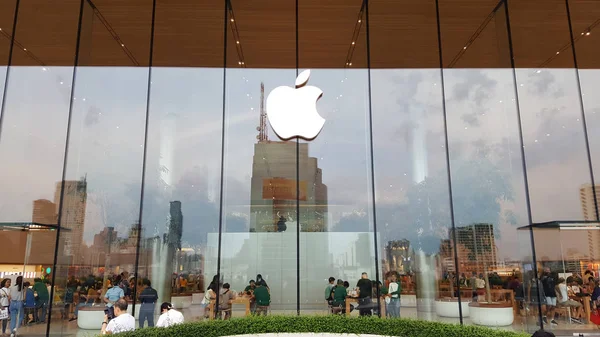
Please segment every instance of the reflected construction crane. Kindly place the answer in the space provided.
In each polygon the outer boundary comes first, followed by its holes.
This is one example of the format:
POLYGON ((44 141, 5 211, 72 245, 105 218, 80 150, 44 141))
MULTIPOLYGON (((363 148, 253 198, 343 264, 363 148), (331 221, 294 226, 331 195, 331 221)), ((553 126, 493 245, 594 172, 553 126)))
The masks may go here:
POLYGON ((264 105, 264 84, 265 83, 261 82, 261 86, 260 109, 260 123, 258 127, 257 126, 257 131, 259 131, 259 134, 255 137, 257 137, 259 143, 262 142, 267 142, 269 141, 268 136, 267 117, 264 105))

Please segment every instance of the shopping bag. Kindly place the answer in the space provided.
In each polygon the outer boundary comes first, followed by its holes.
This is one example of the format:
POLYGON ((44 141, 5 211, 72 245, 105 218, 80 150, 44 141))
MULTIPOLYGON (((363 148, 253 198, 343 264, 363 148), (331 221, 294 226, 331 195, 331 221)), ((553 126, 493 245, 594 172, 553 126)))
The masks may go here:
POLYGON ((8 319, 9 315, 8 308, 3 308, 1 309, 0 310, 0 320, 4 320, 8 319))
POLYGON ((598 325, 600 325, 600 313, 599 315, 598 311, 594 311, 590 313, 590 321, 595 324, 598 325))

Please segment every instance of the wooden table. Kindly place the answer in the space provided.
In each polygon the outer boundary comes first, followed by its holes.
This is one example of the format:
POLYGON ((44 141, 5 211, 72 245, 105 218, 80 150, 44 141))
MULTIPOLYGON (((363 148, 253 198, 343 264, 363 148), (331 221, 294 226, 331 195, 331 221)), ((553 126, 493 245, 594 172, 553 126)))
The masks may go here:
MULTIPOLYGON (((358 305, 358 298, 351 297, 347 297, 349 298, 346 298, 346 316, 350 316, 350 304, 353 303, 357 303, 358 305)), ((380 308, 381 318, 385 318, 386 314, 385 298, 383 296, 380 300, 380 308)), ((372 299, 376 304, 377 299, 372 299)))
MULTIPOLYGON (((249 316, 250 315, 250 311, 251 303, 252 298, 248 296, 240 296, 242 297, 237 297, 229 302, 232 306, 236 304, 244 304, 246 308, 245 312, 245 316, 249 316)), ((214 319, 214 308, 216 304, 216 300, 212 299, 209 304, 206 308, 209 312, 209 319, 212 320, 214 319)))

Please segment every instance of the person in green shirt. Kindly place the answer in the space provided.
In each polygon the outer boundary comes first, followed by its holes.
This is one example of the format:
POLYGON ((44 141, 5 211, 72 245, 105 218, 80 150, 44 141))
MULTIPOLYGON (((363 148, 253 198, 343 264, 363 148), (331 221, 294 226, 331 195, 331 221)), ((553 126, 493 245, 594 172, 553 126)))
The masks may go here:
MULTIPOLYGON (((249 285, 245 287, 244 292, 247 295, 252 296, 254 291, 256 287, 255 281, 254 280, 250 280, 249 283, 249 285)), ((256 310, 256 301, 251 301, 251 313, 254 314, 256 310)))
POLYGON ((46 312, 49 301, 49 295, 48 290, 45 284, 43 283, 41 278, 35 278, 33 288, 34 293, 37 294, 36 302, 36 306, 34 312, 34 320, 37 322, 44 323, 46 318, 46 312))
POLYGON ((329 282, 327 286, 326 287, 324 295, 325 300, 331 305, 333 299, 332 296, 332 290, 334 287, 335 278, 334 277, 330 277, 328 280, 329 282))
POLYGON ((347 292, 346 288, 344 287, 344 283, 342 280, 338 280, 337 285, 333 288, 332 293, 333 291, 333 300, 332 304, 333 308, 340 308, 342 313, 345 311, 347 292))
POLYGON ((266 316, 270 303, 270 294, 268 288, 261 283, 257 283, 253 294, 257 307, 256 311, 256 315, 261 315, 263 312, 266 316))
POLYGON ((249 285, 245 287, 244 292, 248 295, 252 295, 252 294, 256 287, 255 281, 254 280, 250 280, 249 283, 249 285))

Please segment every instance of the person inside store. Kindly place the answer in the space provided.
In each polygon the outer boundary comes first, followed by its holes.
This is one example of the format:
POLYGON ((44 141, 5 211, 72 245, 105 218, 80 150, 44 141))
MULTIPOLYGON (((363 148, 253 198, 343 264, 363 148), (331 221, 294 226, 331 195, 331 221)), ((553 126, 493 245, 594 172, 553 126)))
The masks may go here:
POLYGON ((269 289, 264 281, 261 276, 261 281, 259 282, 257 277, 256 288, 254 291, 253 296, 257 306, 256 315, 260 315, 262 314, 267 315, 268 309, 269 311, 270 301, 271 301, 270 296, 269 289))
POLYGON ((158 300, 158 294, 156 290, 151 287, 151 281, 145 278, 142 282, 143 289, 139 296, 140 304, 141 302, 139 317, 139 324, 140 328, 143 328, 147 319, 149 328, 154 326, 154 317, 155 307, 158 300))
MULTIPOLYGON (((248 296, 252 296, 253 293, 255 288, 256 288, 256 284, 254 280, 250 280, 249 283, 249 284, 244 290, 243 294, 247 295, 248 296)), ((251 313, 254 314, 256 309, 256 302, 252 300, 250 302, 251 309, 251 313)))
POLYGON ((542 275, 541 280, 546 298, 546 308, 547 306, 546 316, 547 318, 544 323, 548 324, 547 319, 549 319, 551 324, 558 325, 555 319, 555 309, 557 304, 557 300, 555 288, 557 285, 557 275, 551 272, 550 268, 546 267, 542 275))
POLYGON ((398 276, 396 272, 392 272, 390 276, 391 280, 389 284, 388 293, 390 300, 388 307, 390 313, 390 317, 395 318, 400 318, 400 300, 401 286, 398 280, 398 276))
MULTIPOLYGON (((203 315, 205 319, 209 318, 209 310, 207 309, 210 305, 212 300, 216 298, 216 294, 217 286, 216 284, 211 282, 211 283, 208 287, 201 302, 201 308, 203 311, 203 315)), ((212 312, 213 316, 214 318, 214 312, 213 314, 212 312)))
POLYGON ((558 278, 558 284, 555 288, 555 292, 557 296, 557 306, 562 307, 567 307, 568 309, 574 311, 570 319, 576 323, 582 324, 583 312, 583 305, 579 302, 573 299, 568 296, 568 289, 564 278, 558 278))
MULTIPOLYGON (((10 293, 11 279, 5 277, 0 284, 0 308, 7 316, 8 312, 10 301, 10 293)), ((6 329, 8 325, 9 321, 7 317, 0 319, 2 322, 2 335, 6 335, 6 329)))
POLYGON ((35 305, 35 298, 34 291, 30 288, 31 284, 28 282, 24 282, 23 287, 24 309, 23 326, 28 325, 34 322, 35 314, 34 315, 35 305))
POLYGON ((156 327, 169 327, 175 325, 184 323, 184 317, 182 313, 174 309, 173 308, 171 303, 165 302, 160 306, 161 314, 157 322, 156 327))
POLYGON ((109 315, 107 314, 104 315, 104 319, 102 324, 101 334, 113 334, 135 330, 135 319, 132 315, 127 312, 128 304, 124 298, 120 298, 113 303, 114 313, 114 318, 109 320, 109 315))
POLYGON ((87 286, 85 284, 80 287, 79 292, 79 302, 75 309, 74 313, 74 317, 69 320, 73 321, 77 320, 80 308, 85 307, 92 306, 96 300, 97 296, 97 292, 94 286, 95 285, 87 286))
POLYGON ((332 294, 332 311, 334 314, 339 313, 345 314, 346 301, 346 297, 348 296, 346 288, 343 285, 343 280, 339 279, 337 281, 337 286, 333 287, 331 292, 332 294))
POLYGON ((325 290, 324 297, 328 304, 328 305, 332 305, 333 298, 332 295, 332 289, 334 288, 335 284, 335 278, 333 277, 329 277, 327 286, 326 286, 325 290))
POLYGON ((178 283, 179 285, 179 292, 181 293, 185 293, 187 290, 187 286, 188 282, 184 275, 180 275, 178 283))
POLYGON ((357 287, 359 291, 358 297, 358 301, 359 305, 358 307, 360 316, 372 316, 372 301, 371 299, 373 291, 373 285, 372 281, 368 278, 368 274, 364 271, 361 275, 361 279, 357 283, 357 287))
POLYGON ((45 323, 46 315, 47 310, 49 302, 49 294, 48 289, 46 285, 41 278, 35 278, 34 281, 33 290, 36 295, 36 309, 34 314, 36 322, 41 323, 45 323))
POLYGON ((221 291, 219 299, 219 312, 223 319, 227 320, 231 318, 231 301, 236 297, 234 291, 231 291, 229 283, 225 283, 221 291))
POLYGON ((115 282, 113 286, 107 290, 105 295, 104 296, 104 301, 109 311, 109 316, 115 315, 113 306, 118 300, 123 299, 125 295, 123 289, 117 285, 120 282, 115 282))
POLYGON ((23 301, 24 297, 23 292, 23 276, 17 276, 15 284, 10 287, 9 295, 10 299, 9 312, 10 310, 10 325, 11 337, 15 336, 22 320, 23 316, 23 308, 24 310, 23 301))
POLYGON ((256 280, 256 284, 261 284, 265 287, 270 291, 270 289, 266 282, 262 276, 261 274, 257 274, 256 280))

